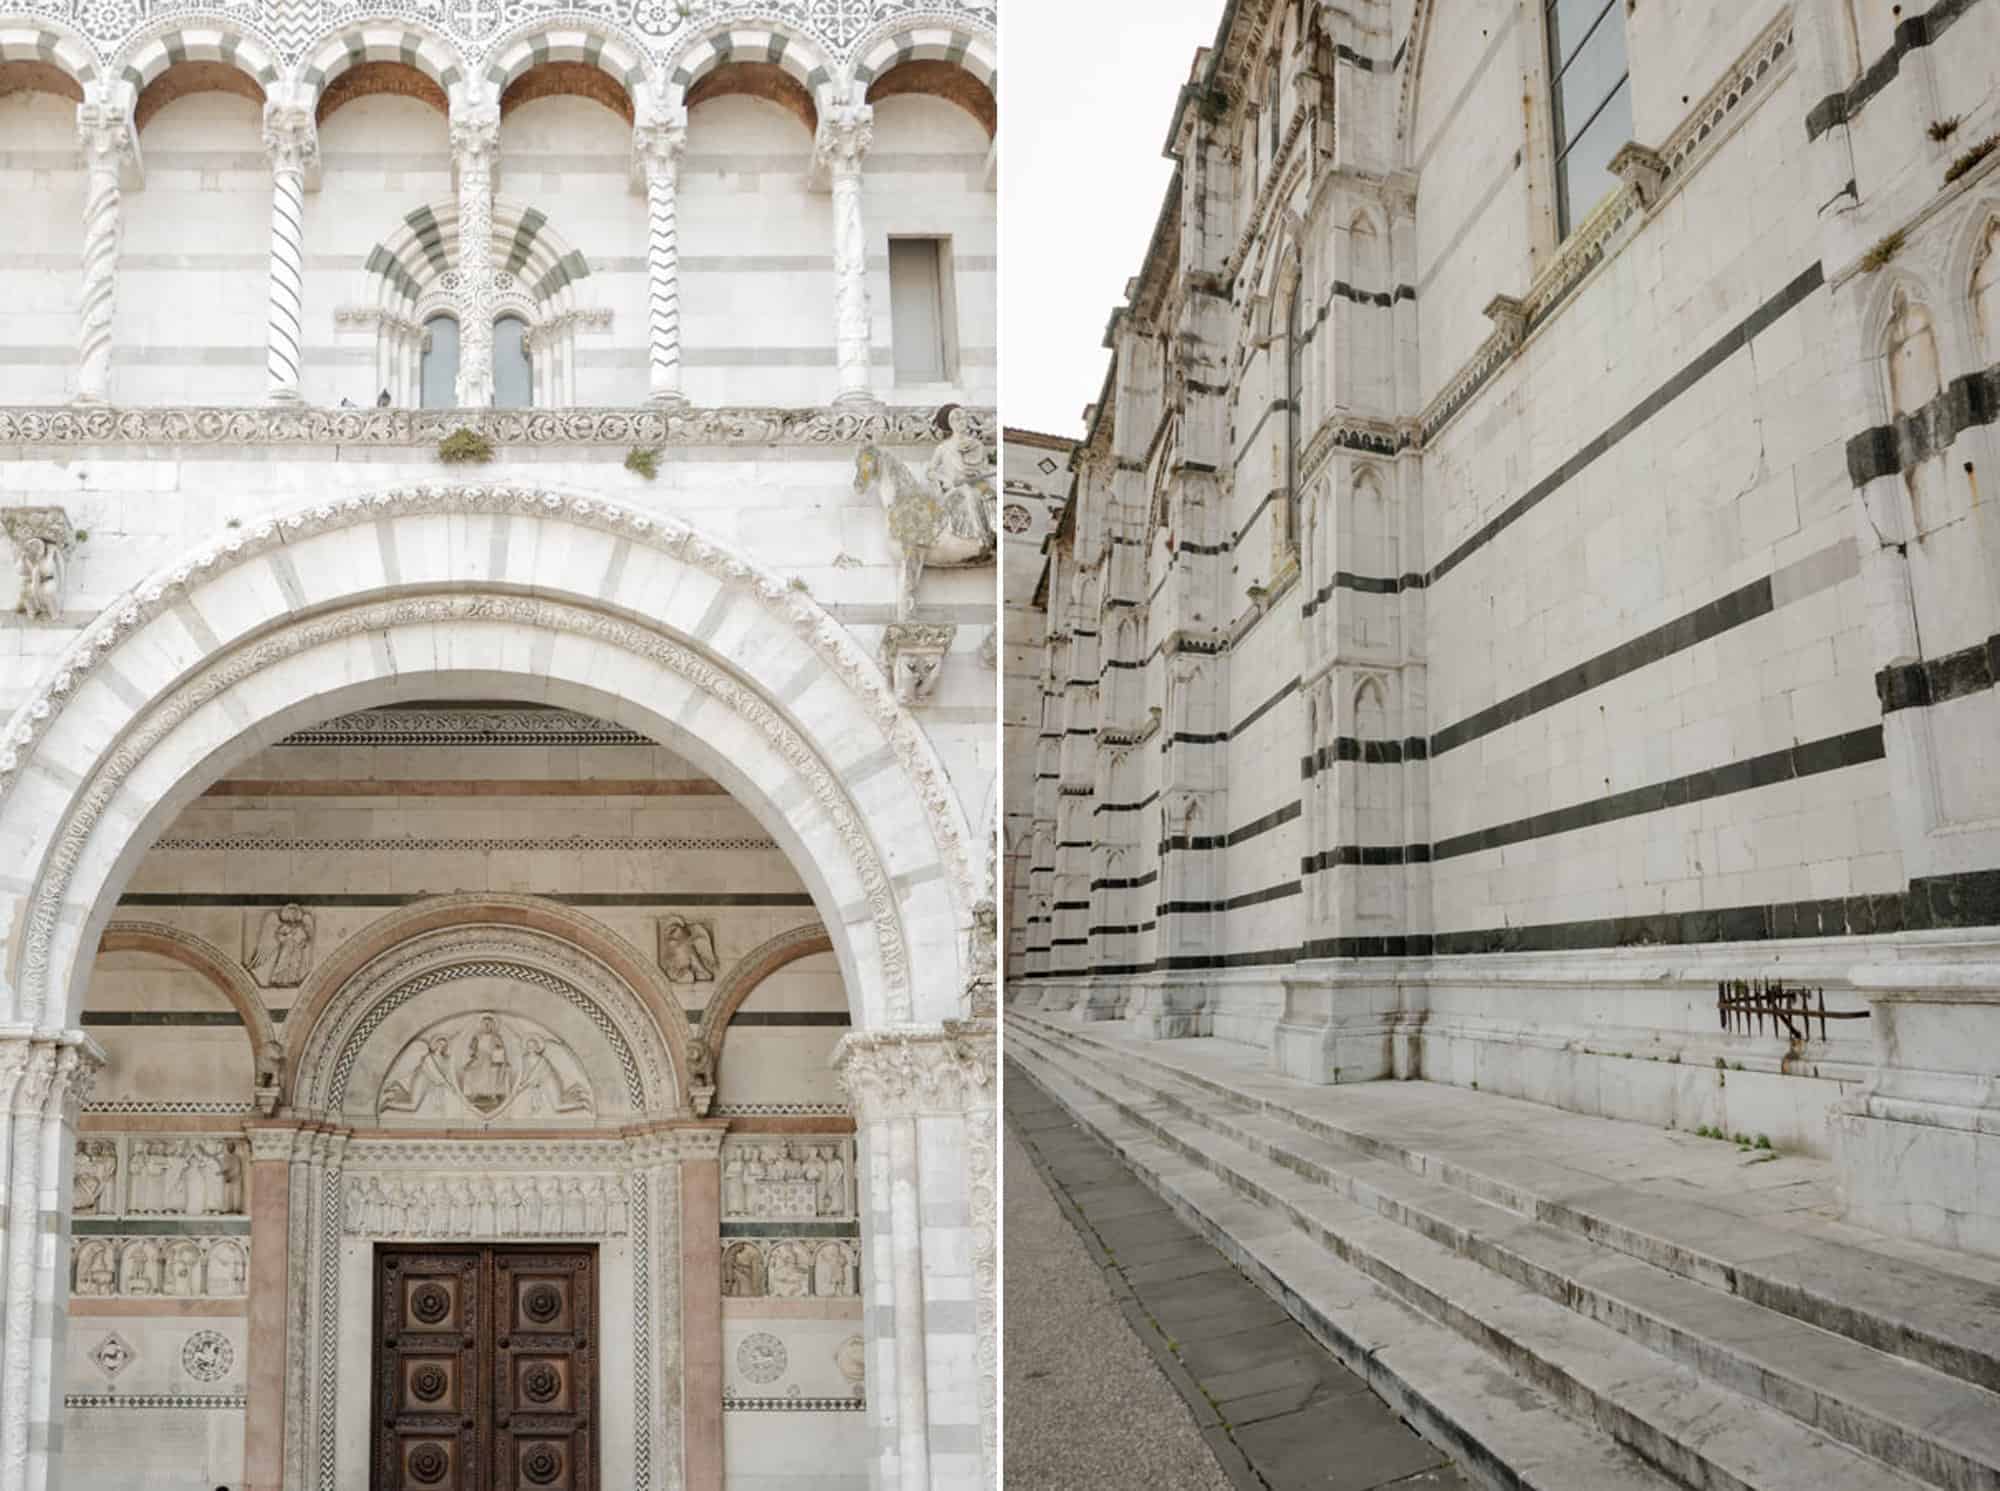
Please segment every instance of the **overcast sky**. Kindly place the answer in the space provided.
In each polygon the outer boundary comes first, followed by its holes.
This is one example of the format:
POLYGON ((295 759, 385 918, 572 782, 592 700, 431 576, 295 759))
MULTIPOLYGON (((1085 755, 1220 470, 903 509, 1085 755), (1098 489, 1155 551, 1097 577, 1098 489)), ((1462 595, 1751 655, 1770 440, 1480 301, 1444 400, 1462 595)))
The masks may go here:
POLYGON ((1176 99, 1197 48, 1212 42, 1224 0, 1005 0, 1001 7, 1001 416, 1005 424, 1062 435, 1081 435, 1083 408, 1099 395, 1108 355, 1100 346, 1107 319, 1139 267, 1173 166, 1162 153, 1176 99))

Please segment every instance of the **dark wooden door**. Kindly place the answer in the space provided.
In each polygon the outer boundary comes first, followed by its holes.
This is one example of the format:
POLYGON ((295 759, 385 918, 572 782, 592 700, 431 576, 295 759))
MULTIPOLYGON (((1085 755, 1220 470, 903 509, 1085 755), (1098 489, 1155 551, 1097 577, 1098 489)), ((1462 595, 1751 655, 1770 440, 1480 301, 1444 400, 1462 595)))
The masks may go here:
POLYGON ((372 1491, 597 1491, 595 1249, 584 1247, 501 1246, 377 1247, 372 1491))

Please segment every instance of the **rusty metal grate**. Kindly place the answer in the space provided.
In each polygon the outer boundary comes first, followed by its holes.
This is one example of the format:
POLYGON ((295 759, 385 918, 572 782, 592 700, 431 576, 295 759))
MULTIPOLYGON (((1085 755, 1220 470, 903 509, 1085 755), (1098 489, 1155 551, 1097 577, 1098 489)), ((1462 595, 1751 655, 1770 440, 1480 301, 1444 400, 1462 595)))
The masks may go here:
POLYGON ((1766 1017, 1771 1021, 1771 1034, 1783 1033, 1793 1040, 1812 1039, 1812 1021, 1820 1021, 1819 1039, 1826 1040, 1828 1020, 1870 1019, 1870 1011, 1828 1011, 1823 988, 1788 987, 1778 980, 1719 980, 1717 1006, 1722 1030, 1737 1034, 1763 1034, 1766 1017))

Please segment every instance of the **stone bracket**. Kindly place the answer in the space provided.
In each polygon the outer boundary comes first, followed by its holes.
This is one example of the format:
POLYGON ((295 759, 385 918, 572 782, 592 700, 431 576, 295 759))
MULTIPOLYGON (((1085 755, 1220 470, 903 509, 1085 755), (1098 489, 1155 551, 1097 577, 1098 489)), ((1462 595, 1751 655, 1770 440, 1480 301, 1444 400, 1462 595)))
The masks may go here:
POLYGON ((899 702, 907 706, 926 704, 934 692, 957 629, 955 625, 906 622, 898 622, 885 627, 881 656, 899 702))

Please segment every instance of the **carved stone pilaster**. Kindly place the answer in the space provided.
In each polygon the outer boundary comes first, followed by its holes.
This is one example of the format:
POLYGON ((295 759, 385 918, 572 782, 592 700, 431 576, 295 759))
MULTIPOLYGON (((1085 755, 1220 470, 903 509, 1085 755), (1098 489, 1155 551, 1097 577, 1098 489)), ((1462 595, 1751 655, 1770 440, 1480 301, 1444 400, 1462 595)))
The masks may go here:
POLYGON ((456 294, 460 313, 460 362, 456 390, 459 407, 484 408, 493 403, 493 325, 496 289, 492 260, 492 177, 498 142, 500 114, 497 101, 483 94, 471 95, 451 110, 450 137, 457 181, 459 262, 456 294))
POLYGON ((927 703, 934 692, 957 629, 956 625, 898 622, 885 627, 880 654, 900 702, 908 707, 927 703))
POLYGON ((317 160, 318 148, 313 110, 300 102, 274 97, 266 102, 262 136, 273 179, 267 338, 267 397, 276 402, 297 402, 300 397, 300 354, 303 314, 302 243, 304 198, 308 173, 317 160))
POLYGON ((871 386, 870 365, 872 326, 866 264, 867 241, 862 209, 861 163, 872 143, 872 108, 864 104, 837 104, 824 111, 815 141, 815 171, 824 171, 830 179, 833 198, 836 348, 840 384, 836 404, 876 404, 871 386))
POLYGON ((77 402, 105 403, 109 395, 109 368, 118 258, 122 233, 122 190, 127 183, 137 185, 140 156, 127 88, 118 94, 94 89, 78 107, 77 128, 87 176, 83 260, 84 280, 80 306, 77 402))
POLYGON ((59 620, 63 606, 69 556, 75 542, 75 533, 64 508, 56 506, 10 508, 0 512, 0 525, 11 545, 19 578, 19 595, 14 609, 32 620, 59 620))
POLYGON ((686 112, 645 116, 634 128, 633 143, 635 175, 642 175, 648 203, 649 237, 648 241, 650 361, 649 392, 653 403, 677 404, 686 402, 681 387, 681 352, 678 273, 677 196, 678 169, 686 147, 686 112))

